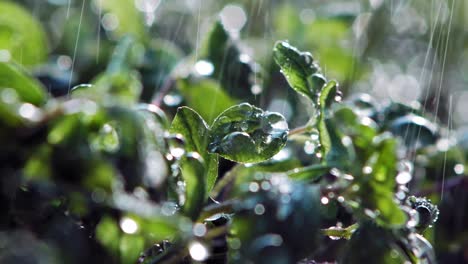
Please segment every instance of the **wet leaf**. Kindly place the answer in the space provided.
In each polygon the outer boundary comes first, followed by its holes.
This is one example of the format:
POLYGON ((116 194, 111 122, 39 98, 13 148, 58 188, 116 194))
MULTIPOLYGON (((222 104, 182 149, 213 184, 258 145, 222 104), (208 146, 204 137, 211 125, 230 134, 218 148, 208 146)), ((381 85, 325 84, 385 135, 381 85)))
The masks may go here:
POLYGON ((184 204, 182 207, 183 212, 193 220, 196 220, 201 211, 206 199, 206 182, 205 173, 206 169, 205 164, 202 157, 198 153, 194 152, 188 152, 186 156, 182 158, 181 163, 181 170, 182 176, 185 182, 185 194, 186 199, 184 204))
POLYGON ((336 145, 337 144, 341 144, 341 142, 336 142, 337 140, 335 138, 335 142, 331 142, 331 140, 326 124, 326 120, 325 122, 327 109, 331 103, 331 99, 329 98, 334 98, 336 93, 337 87, 337 83, 334 81, 329 81, 324 87, 320 93, 318 104, 319 108, 319 114, 318 123, 317 128, 318 126, 320 145, 321 143, 322 155, 325 157, 330 152, 332 148, 332 144, 336 145))
POLYGON ((185 143, 185 150, 189 152, 196 152, 200 154, 204 161, 206 169, 202 174, 204 175, 206 184, 206 191, 203 197, 207 198, 208 194, 214 186, 218 172, 218 156, 215 154, 210 154, 207 149, 209 141, 209 130, 207 125, 203 119, 193 109, 186 107, 179 108, 170 128, 170 133, 179 133, 184 137, 185 143))
POLYGON ((277 113, 269 112, 264 111, 247 103, 243 103, 232 107, 226 110, 215 119, 211 128, 211 142, 208 148, 211 152, 219 154, 225 158, 242 163, 254 163, 263 161, 272 157, 282 149, 286 144, 288 132, 288 125, 283 116, 277 113))
POLYGON ((378 210, 377 217, 377 222, 384 226, 402 226, 406 223, 407 218, 400 207, 394 200, 393 195, 393 191, 396 186, 395 178, 397 171, 396 141, 387 134, 384 134, 374 140, 376 143, 376 151, 369 159, 366 165, 371 168, 370 173, 362 176, 368 179, 362 182, 361 180, 362 197, 366 197, 362 205, 373 210, 378 210))
POLYGON ((292 179, 298 180, 315 181, 328 172, 331 168, 330 166, 319 164, 315 164, 317 165, 311 165, 306 167, 300 168, 295 169, 288 171, 288 177, 292 179))
POLYGON ((319 66, 315 62, 311 54, 307 52, 302 52, 285 41, 280 41, 275 44, 273 52, 274 58, 276 62, 280 67, 283 74, 286 78, 290 86, 295 90, 315 102, 318 93, 322 87, 326 80, 322 75, 318 74, 319 70, 319 66))

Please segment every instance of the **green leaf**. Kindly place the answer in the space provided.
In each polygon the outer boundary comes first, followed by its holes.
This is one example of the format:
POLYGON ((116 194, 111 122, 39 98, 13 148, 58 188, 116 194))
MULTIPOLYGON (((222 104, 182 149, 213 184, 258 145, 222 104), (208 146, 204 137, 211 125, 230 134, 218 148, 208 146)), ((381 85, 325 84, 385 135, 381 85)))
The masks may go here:
POLYGON ((278 41, 275 45, 273 51, 274 59, 281 69, 281 71, 286 78, 290 86, 299 93, 309 98, 314 102, 318 93, 322 87, 326 80, 319 72, 319 67, 315 62, 311 54, 307 52, 302 52, 285 41, 278 41))
POLYGON ((380 225, 392 227, 404 225, 407 219, 405 214, 394 200, 393 195, 393 191, 396 185, 395 178, 397 171, 396 141, 387 133, 375 138, 375 153, 370 157, 365 166, 371 168, 370 173, 362 175, 364 178, 361 182, 361 197, 366 198, 362 201, 363 206, 373 210, 377 210, 376 216, 376 220, 380 225))
POLYGON ((327 118, 328 109, 334 101, 338 87, 338 83, 335 81, 329 81, 323 88, 318 99, 319 115, 317 122, 317 126, 319 134, 319 138, 322 154, 329 165, 342 166, 347 159, 348 152, 345 146, 343 145, 340 134, 336 127, 335 120, 332 118, 327 118))
MULTIPOLYGON (((337 87, 337 83, 334 81, 329 81, 325 86, 321 92, 319 98, 318 104, 319 108, 318 128, 319 134, 319 138, 322 150, 322 155, 325 157, 332 148, 332 144, 330 136, 327 128, 325 118, 326 120, 326 112, 327 108, 330 104, 330 97, 334 98, 336 91, 337 87)), ((336 144, 338 142, 332 142, 336 144)))
POLYGON ((207 149, 209 141, 209 130, 207 125, 200 115, 197 114, 193 109, 186 107, 180 107, 172 123, 170 130, 171 133, 177 133, 182 135, 185 140, 185 150, 188 152, 196 152, 200 154, 205 162, 206 170, 204 173, 206 184, 206 193, 203 197, 207 198, 208 194, 214 186, 218 173, 218 156, 215 154, 210 154, 207 149))
POLYGON ((5 88, 9 88, 13 89, 16 93, 15 97, 17 96, 21 101, 30 103, 39 106, 45 103, 47 96, 45 90, 41 84, 27 73, 19 66, 11 63, 0 62, 0 92, 4 92, 5 88))
POLYGON ((182 211, 193 220, 197 219, 206 200, 206 189, 205 166, 203 159, 198 153, 194 152, 189 152, 182 158, 180 168, 181 166, 181 170, 182 176, 185 182, 185 191, 186 197, 184 205, 182 207, 182 211))
POLYGON ((187 105, 197 111, 210 125, 216 117, 227 108, 234 105, 236 102, 224 92, 217 82, 210 80, 182 80, 182 79, 177 82, 180 91, 187 102, 187 105))
POLYGON ((12 2, 6 1, 0 1, 0 9, 2 14, 0 17, 0 51, 7 51, 13 60, 18 63, 25 66, 33 66, 39 64, 45 60, 48 52, 46 34, 40 22, 27 11, 20 6, 12 2))
POLYGON ((289 178, 297 180, 315 181, 328 172, 332 168, 328 166, 320 164, 315 164, 309 166, 297 169, 290 170, 287 174, 289 178))
POLYGON ((219 154, 227 159, 242 163, 254 163, 263 161, 271 158, 285 146, 287 140, 288 130, 288 125, 284 117, 277 113, 264 111, 247 103, 242 103, 226 110, 215 119, 211 128, 211 142, 209 146, 209 151, 219 154))

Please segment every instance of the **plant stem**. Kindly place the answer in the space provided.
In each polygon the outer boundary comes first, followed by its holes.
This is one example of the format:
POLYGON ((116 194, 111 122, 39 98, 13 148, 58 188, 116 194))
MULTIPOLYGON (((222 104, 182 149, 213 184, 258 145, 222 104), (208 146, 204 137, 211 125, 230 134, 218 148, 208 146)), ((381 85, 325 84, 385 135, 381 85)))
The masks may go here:
POLYGON ((237 171, 241 168, 241 165, 237 165, 233 168, 227 173, 224 176, 214 187, 211 192, 210 196, 215 199, 216 199, 220 192, 230 183, 236 179, 234 178, 238 175, 237 171))
POLYGON ((345 228, 342 228, 334 227, 326 229, 322 229, 322 233, 327 236, 332 237, 342 238, 346 239, 350 239, 350 238, 353 233, 359 226, 358 222, 354 224, 349 226, 345 228))
POLYGON ((234 203, 233 199, 229 201, 227 201, 220 204, 216 204, 205 207, 203 211, 201 213, 199 217, 199 221, 202 221, 207 218, 216 214, 223 213, 231 213, 233 208, 232 207, 234 203))
POLYGON ((309 132, 311 127, 308 125, 303 125, 305 126, 298 127, 293 129, 289 131, 289 136, 300 134, 307 132, 309 132))

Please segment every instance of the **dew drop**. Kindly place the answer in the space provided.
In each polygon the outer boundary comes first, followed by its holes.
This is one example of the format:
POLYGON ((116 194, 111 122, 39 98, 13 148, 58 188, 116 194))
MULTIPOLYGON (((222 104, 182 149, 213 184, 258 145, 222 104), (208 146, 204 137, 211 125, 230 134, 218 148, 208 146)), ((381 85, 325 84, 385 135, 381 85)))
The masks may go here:
POLYGON ((189 252, 191 257, 196 261, 203 261, 207 259, 209 255, 209 253, 207 249, 204 245, 199 242, 195 242, 197 241, 190 243, 189 248, 189 252))
POLYGON ((125 217, 121 219, 120 224, 122 231, 128 234, 134 234, 137 232, 138 228, 138 224, 133 219, 126 217, 125 217))
POLYGON ((18 96, 15 90, 10 88, 5 88, 1 90, 0 97, 4 103, 9 104, 15 103, 18 99, 18 96))
POLYGON ((25 103, 20 106, 18 111, 21 116, 26 119, 33 122, 37 122, 41 120, 43 115, 39 108, 29 103, 25 103))
POLYGON ((329 199, 327 197, 323 196, 321 199, 321 203, 325 205, 327 205, 329 203, 329 199))
POLYGON ((372 167, 368 166, 364 166, 362 170, 364 174, 371 174, 373 170, 372 167))
POLYGON ((263 89, 260 85, 256 84, 255 84, 251 86, 251 90, 252 94, 257 95, 261 93, 262 93, 263 89))
POLYGON ((403 171, 399 173, 398 174, 396 177, 396 182, 401 185, 402 185, 406 184, 410 182, 412 178, 412 176, 409 172, 405 171, 403 171))
POLYGON ((249 128, 249 126, 248 122, 241 122, 239 126, 240 129, 244 132, 248 130, 249 128))
POLYGON ((341 91, 337 90, 335 95, 334 100, 337 102, 341 102, 343 98, 343 95, 341 91))
POLYGON ((163 101, 166 105, 172 107, 180 105, 182 101, 183 100, 181 96, 177 94, 172 93, 164 96, 163 101))
POLYGON ((410 216, 408 221, 406 225, 407 225, 408 228, 416 227, 418 225, 419 221, 419 213, 414 209, 413 209, 409 211, 409 216, 410 216))
POLYGON ((314 153, 316 148, 316 144, 315 143, 310 141, 306 141, 304 147, 304 152, 307 154, 312 154, 314 153))
POLYGON ((307 52, 303 52, 301 55, 301 56, 306 64, 309 65, 311 65, 312 64, 314 60, 312 55, 310 54, 312 53, 307 52))
POLYGON ((185 154, 185 150, 184 149, 179 147, 175 147, 170 149, 170 153, 174 158, 179 159, 185 154))
POLYGON ((204 60, 199 60, 201 61, 196 62, 195 67, 195 71, 199 74, 203 76, 207 76, 211 75, 214 71, 214 67, 212 63, 208 61, 204 60))

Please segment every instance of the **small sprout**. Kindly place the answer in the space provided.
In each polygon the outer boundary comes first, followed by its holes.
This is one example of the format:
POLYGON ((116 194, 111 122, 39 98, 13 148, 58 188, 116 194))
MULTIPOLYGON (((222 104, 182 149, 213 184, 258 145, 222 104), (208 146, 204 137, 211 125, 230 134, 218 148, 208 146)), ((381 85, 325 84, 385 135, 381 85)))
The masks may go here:
POLYGON ((424 197, 420 197, 410 196, 407 201, 409 206, 417 211, 419 220, 417 225, 415 225, 416 230, 421 233, 421 232, 430 227, 438 220, 439 210, 436 205, 432 204, 431 200, 424 197))

